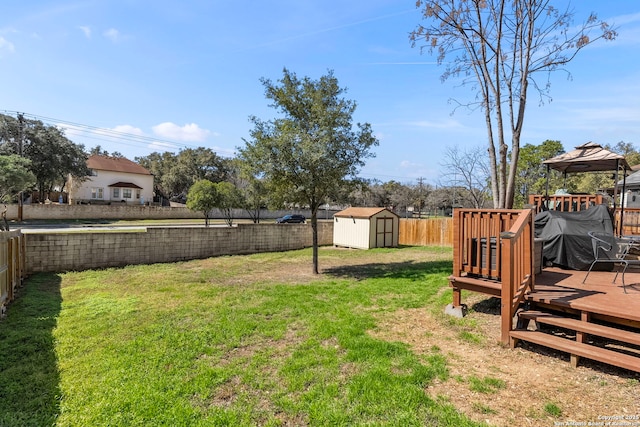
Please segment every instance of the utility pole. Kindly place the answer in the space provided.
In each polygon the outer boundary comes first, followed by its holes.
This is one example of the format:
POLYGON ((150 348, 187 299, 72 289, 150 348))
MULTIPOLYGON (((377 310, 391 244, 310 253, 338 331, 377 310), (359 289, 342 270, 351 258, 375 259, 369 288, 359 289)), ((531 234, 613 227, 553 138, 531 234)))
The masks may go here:
MULTIPOLYGON (((18 148, 18 153, 20 157, 25 157, 23 156, 24 124, 24 117, 22 113, 18 113, 17 116, 19 125, 18 148)), ((21 190, 18 196, 18 221, 22 222, 23 218, 23 191, 21 190)))
POLYGON ((424 178, 423 177, 419 177, 418 179, 419 187, 418 208, 418 218, 421 219, 422 217, 423 194, 423 182, 424 178))

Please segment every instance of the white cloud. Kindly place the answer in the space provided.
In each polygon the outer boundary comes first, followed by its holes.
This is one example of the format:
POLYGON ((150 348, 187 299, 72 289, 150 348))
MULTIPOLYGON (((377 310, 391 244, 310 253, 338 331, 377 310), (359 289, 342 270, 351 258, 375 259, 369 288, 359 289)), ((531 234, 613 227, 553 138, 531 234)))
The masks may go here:
POLYGON ((117 29, 111 28, 102 33, 104 36, 109 39, 113 42, 117 42, 121 40, 121 36, 119 31, 117 29))
POLYGON ((91 28, 88 26, 79 26, 78 28, 83 32, 86 38, 91 38, 91 33, 92 35, 91 28))
POLYGON ((3 37, 0 37, 0 52, 7 51, 11 53, 12 53, 16 50, 15 49, 14 45, 3 37))
POLYGON ((144 132, 139 128, 129 125, 119 125, 115 127, 112 130, 116 132, 139 136, 144 136, 144 132))
POLYGON ((167 139, 179 141, 200 142, 204 141, 212 133, 208 130, 202 129, 195 123, 187 124, 181 127, 171 122, 166 122, 152 127, 152 129, 157 136, 167 139))

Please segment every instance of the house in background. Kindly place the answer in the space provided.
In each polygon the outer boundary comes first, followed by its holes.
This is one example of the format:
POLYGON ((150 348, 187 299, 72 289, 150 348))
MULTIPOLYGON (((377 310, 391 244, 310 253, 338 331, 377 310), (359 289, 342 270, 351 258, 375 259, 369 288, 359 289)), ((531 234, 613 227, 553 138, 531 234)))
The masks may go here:
POLYGON ((625 178, 626 180, 620 179, 617 184, 619 189, 625 188, 624 194, 621 194, 621 206, 628 208, 640 208, 640 167, 637 165, 632 167, 633 173, 625 178))
POLYGON ((69 193, 69 204, 84 203, 112 203, 143 204, 153 201, 153 176, 148 170, 136 163, 126 158, 94 155, 88 158, 87 165, 91 172, 91 176, 81 179, 69 177, 67 186, 69 193))

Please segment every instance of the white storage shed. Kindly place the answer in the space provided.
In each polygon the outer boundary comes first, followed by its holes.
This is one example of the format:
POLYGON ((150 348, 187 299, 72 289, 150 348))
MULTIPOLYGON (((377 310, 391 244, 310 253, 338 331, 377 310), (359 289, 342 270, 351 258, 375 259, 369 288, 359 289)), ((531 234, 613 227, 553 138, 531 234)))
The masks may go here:
POLYGON ((381 247, 398 247, 399 223, 399 216, 386 208, 374 207, 351 207, 334 214, 334 223, 333 240, 334 246, 340 246, 354 248, 367 249, 381 247))

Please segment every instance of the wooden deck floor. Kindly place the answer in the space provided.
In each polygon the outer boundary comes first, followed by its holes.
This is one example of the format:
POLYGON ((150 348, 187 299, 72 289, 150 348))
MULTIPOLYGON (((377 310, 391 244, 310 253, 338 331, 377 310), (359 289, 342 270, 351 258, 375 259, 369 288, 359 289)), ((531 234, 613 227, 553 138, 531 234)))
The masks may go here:
POLYGON ((611 283, 615 275, 615 271, 594 271, 590 273, 585 283, 582 283, 587 271, 565 270, 553 267, 546 267, 535 278, 535 291, 528 296, 533 301, 564 309, 581 311, 621 320, 622 323, 640 327, 640 268, 628 269, 625 275, 626 294, 623 289, 621 273, 619 274, 615 283, 611 283))

